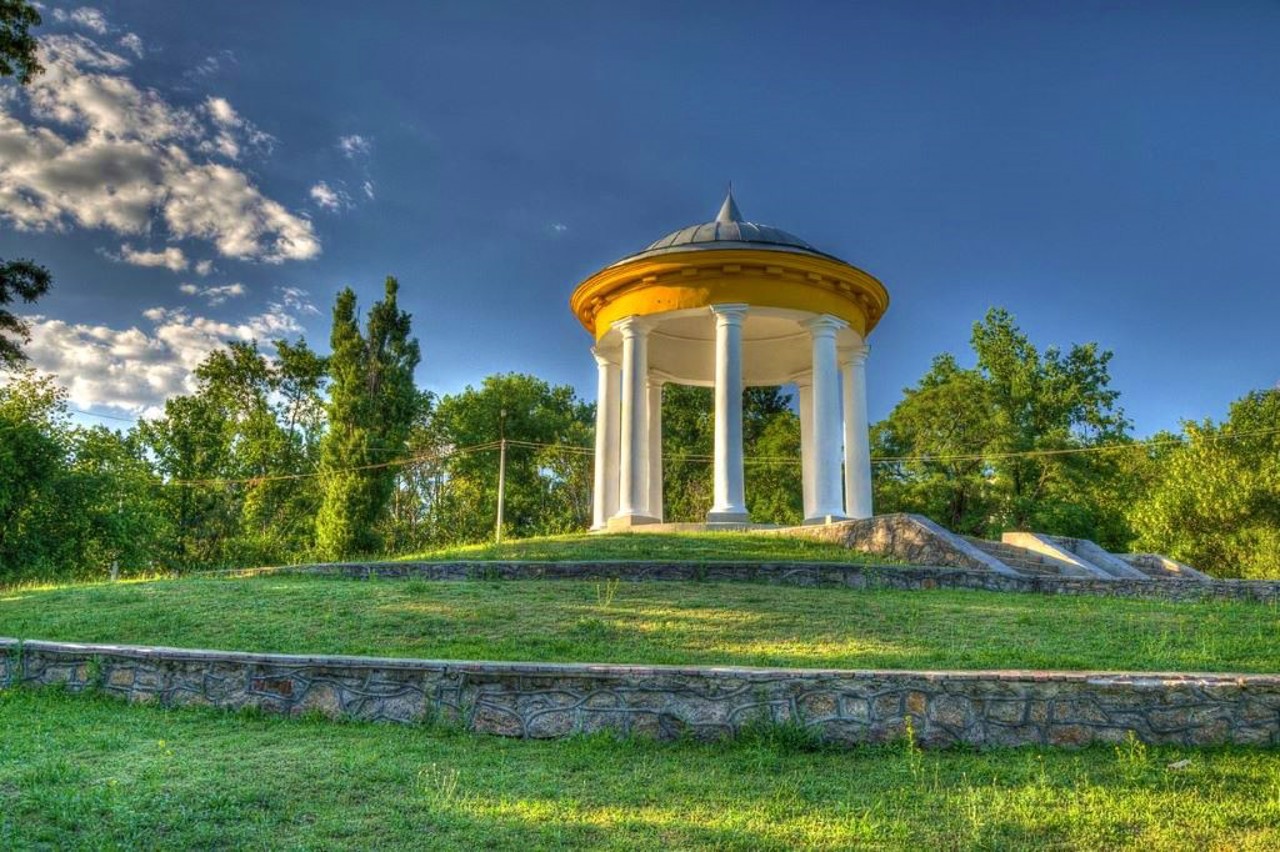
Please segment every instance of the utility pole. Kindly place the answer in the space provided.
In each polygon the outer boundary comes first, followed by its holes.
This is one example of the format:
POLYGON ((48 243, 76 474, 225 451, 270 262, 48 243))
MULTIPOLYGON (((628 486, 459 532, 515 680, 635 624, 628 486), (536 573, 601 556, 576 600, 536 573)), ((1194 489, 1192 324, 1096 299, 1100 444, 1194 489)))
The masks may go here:
POLYGON ((505 437, 505 419, 508 412, 503 407, 500 411, 500 458, 497 503, 497 510, 495 530, 495 543, 500 544, 502 540, 502 534, 504 515, 506 455, 507 445, 505 437))
MULTIPOLYGON (((111 564, 110 571, 110 579, 113 583, 119 580, 119 551, 117 548, 116 557, 111 564)), ((119 531, 120 519, 122 515, 122 497, 118 497, 117 514, 117 534, 119 531)))

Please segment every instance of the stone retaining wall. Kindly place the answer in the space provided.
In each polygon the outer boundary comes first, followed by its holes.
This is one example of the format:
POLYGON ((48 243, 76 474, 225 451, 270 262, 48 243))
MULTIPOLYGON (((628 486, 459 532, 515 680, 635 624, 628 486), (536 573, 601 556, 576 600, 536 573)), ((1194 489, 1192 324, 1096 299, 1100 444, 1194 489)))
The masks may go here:
POLYGON ((1207 745, 1231 743, 1270 746, 1280 744, 1280 676, 1008 672, 838 671, 696 667, 452 662, 345 657, 294 656, 103 645, 87 645, 0 639, 0 685, 64 686, 74 691, 94 689, 136 702, 260 709, 282 715, 315 712, 329 716, 407 723, 436 719, 458 723, 473 731, 515 737, 549 738, 602 730, 662 739, 723 737, 759 723, 797 723, 840 745, 900 740, 910 727, 921 745, 1017 746, 1027 744, 1072 745, 1122 741, 1131 731, 1144 742, 1207 745))
POLYGON ((1215 600, 1274 602, 1280 599, 1280 581, 1248 580, 1122 579, 1040 576, 1012 576, 977 570, 911 565, 871 565, 828 563, 750 563, 736 562, 702 563, 646 561, 620 562, 519 562, 479 561, 471 562, 395 562, 337 563, 227 572, 243 576, 264 573, 306 573, 365 579, 372 578, 438 580, 583 580, 749 582, 787 585, 862 588, 888 588, 904 590, 959 589, 1061 595, 1079 595, 1184 601, 1215 600))

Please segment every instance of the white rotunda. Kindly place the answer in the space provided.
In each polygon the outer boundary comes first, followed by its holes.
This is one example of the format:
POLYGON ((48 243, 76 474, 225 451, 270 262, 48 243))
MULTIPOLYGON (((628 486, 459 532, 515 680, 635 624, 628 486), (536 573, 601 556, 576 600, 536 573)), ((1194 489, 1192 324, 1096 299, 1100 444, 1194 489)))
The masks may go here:
POLYGON ((796 384, 801 424, 803 503, 806 524, 872 516, 865 374, 867 337, 888 307, 888 292, 876 278, 784 231, 744 220, 730 191, 715 220, 678 230, 587 278, 574 291, 569 305, 596 342, 592 351, 598 366, 593 529, 622 529, 663 522, 661 393, 666 382, 714 387, 714 502, 706 519, 709 526, 731 527, 749 524, 744 483, 742 412, 744 387, 796 384))

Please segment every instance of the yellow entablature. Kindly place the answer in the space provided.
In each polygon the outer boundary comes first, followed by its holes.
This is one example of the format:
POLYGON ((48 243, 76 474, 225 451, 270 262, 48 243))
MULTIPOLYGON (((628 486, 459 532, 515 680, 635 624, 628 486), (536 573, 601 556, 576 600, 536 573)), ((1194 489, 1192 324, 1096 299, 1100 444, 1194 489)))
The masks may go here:
POLYGON ((569 305, 582 324, 598 340, 604 336, 614 322, 629 316, 644 316, 726 303, 745 303, 760 307, 782 308, 835 316, 848 322, 864 338, 875 326, 887 308, 890 297, 881 282, 868 273, 836 259, 804 253, 762 249, 723 249, 714 251, 689 250, 625 260, 604 269, 582 282, 573 293, 569 305))

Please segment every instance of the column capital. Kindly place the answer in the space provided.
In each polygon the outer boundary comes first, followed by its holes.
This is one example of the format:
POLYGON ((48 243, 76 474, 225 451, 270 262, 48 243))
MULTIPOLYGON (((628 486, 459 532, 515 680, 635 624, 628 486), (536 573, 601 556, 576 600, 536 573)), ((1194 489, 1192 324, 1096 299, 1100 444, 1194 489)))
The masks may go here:
POLYGON ((624 338, 641 336, 645 335, 653 326, 653 322, 646 318, 634 315, 612 322, 611 327, 621 333, 624 338))
POLYGON ((848 322, 828 314, 822 314, 803 322, 802 325, 808 329, 813 337, 833 336, 839 331, 849 326, 848 322))
POLYGON ((789 380, 798 387, 811 387, 813 382, 811 371, 804 371, 792 375, 789 380))
POLYGON ((863 344, 859 344, 849 347, 839 347, 840 362, 845 365, 860 367, 865 365, 870 349, 869 345, 863 344))
POLYGON ((732 324, 739 324, 745 319, 750 306, 745 303, 727 303, 725 304, 716 304, 709 306, 710 311, 716 316, 717 323, 732 324))
POLYGON ((603 369, 612 366, 618 366, 618 364, 602 354, 598 347, 592 347, 590 351, 598 366, 598 367, 603 369))

